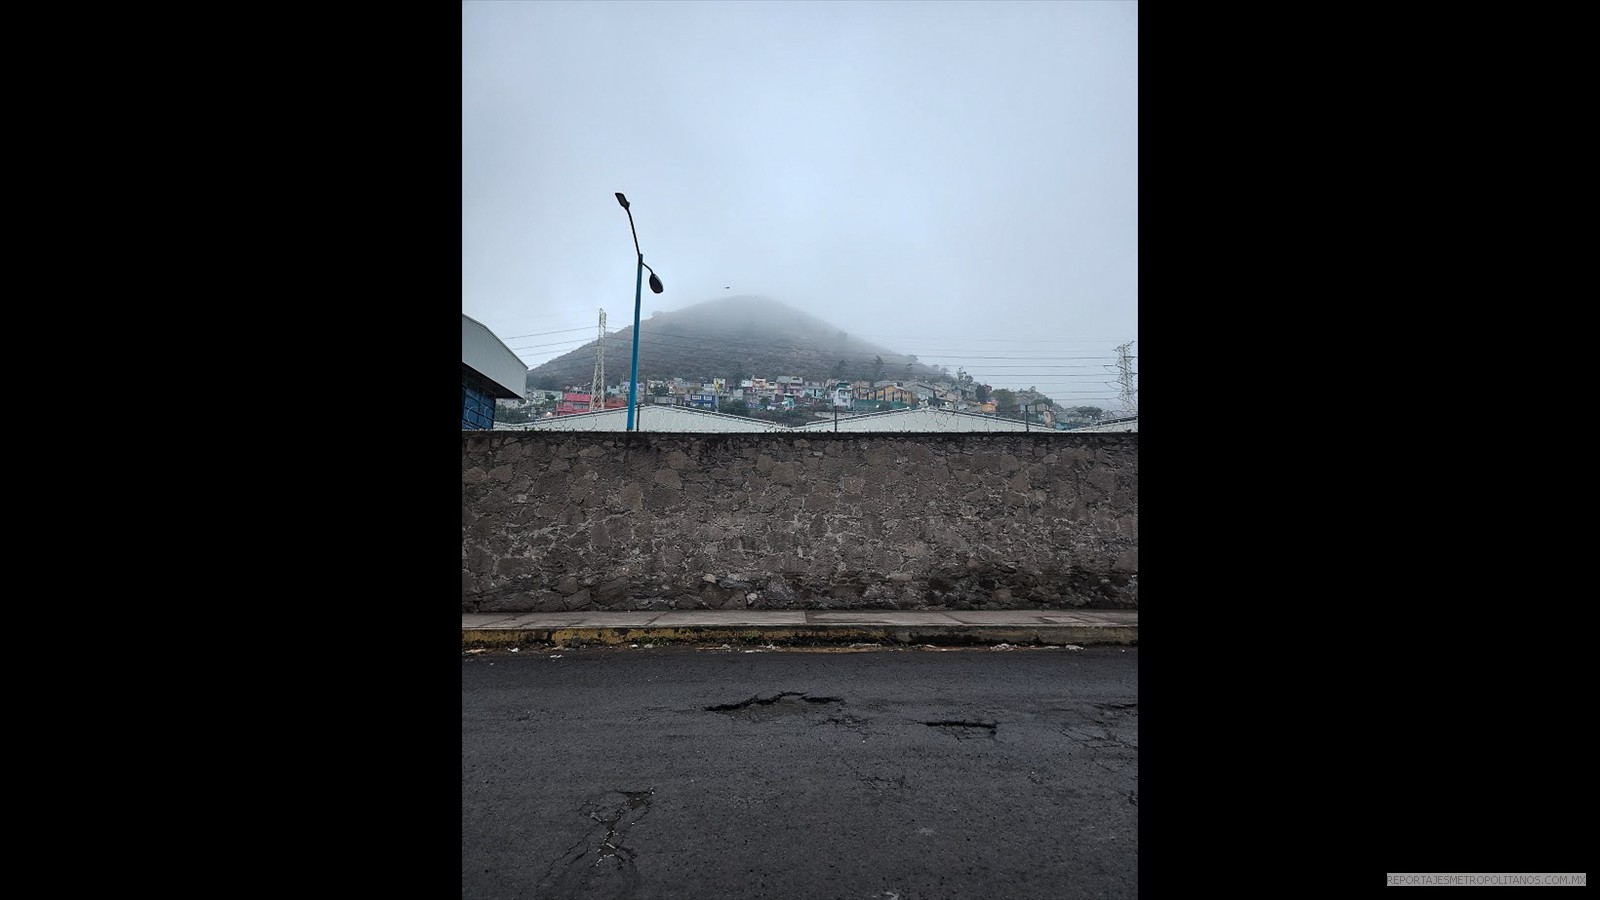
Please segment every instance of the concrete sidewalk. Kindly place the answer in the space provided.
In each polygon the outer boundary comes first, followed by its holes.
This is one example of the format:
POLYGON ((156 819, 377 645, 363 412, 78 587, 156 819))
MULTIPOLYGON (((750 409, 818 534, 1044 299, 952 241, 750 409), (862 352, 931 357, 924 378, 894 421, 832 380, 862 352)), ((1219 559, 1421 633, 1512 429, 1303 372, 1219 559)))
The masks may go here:
POLYGON ((462 614, 462 648, 549 644, 614 644, 647 641, 690 643, 756 642, 763 643, 839 643, 886 642, 904 644, 1137 644, 1138 610, 1012 610, 917 612, 894 611, 784 611, 694 610, 674 611, 462 614))

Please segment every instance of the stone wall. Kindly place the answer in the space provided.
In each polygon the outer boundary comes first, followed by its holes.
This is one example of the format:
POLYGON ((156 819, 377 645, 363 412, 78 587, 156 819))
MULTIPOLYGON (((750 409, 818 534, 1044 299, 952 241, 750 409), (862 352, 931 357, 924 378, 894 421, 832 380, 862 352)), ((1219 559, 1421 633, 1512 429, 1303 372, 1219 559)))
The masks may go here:
POLYGON ((657 609, 930 609, 1137 608, 1138 434, 704 434, 527 432, 463 432, 462 612, 657 609))

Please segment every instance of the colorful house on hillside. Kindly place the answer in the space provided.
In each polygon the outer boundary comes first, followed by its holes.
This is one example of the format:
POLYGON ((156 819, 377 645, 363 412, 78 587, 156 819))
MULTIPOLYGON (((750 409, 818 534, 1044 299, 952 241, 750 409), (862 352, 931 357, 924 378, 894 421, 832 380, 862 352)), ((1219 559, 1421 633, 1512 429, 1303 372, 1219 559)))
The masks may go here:
POLYGON ((565 415, 589 412, 590 408, 591 394, 587 392, 580 393, 576 392, 564 392, 555 409, 556 415, 565 415))
POLYGON ((915 393, 905 388, 899 382, 889 381, 884 381, 877 383, 866 389, 857 388, 854 394, 856 400, 866 400, 875 403, 889 403, 897 408, 909 406, 919 400, 915 393))
POLYGON ((852 405, 852 386, 846 382, 838 382, 832 387, 831 405, 836 408, 850 409, 852 405))

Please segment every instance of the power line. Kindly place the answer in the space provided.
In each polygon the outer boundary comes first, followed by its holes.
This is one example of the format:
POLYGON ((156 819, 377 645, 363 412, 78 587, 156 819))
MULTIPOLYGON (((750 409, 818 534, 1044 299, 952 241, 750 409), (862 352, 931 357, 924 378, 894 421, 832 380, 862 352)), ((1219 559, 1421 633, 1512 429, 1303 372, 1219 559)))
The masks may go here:
POLYGON ((509 348, 515 350, 525 350, 559 346, 576 343, 581 346, 573 348, 575 350, 581 349, 583 344, 589 343, 582 338, 567 340, 538 345, 530 345, 525 347, 515 348, 509 348))
MULTIPOLYGON (((1005 338, 980 338, 963 336, 960 340, 971 341, 1021 343, 1115 343, 1115 339, 1027 339, 1005 338)), ((899 335, 856 335, 862 337, 875 337, 879 339, 909 340, 916 341, 926 340, 937 341, 947 340, 946 338, 938 337, 899 335)))
POLYGON ((564 329, 552 331, 534 333, 504 337, 502 340, 507 341, 521 338, 541 336, 587 330, 587 326, 578 328, 564 329))
MULTIPOLYGON (((904 358, 918 354, 902 353, 886 349, 869 354, 865 351, 842 351, 836 348, 773 344, 766 343, 751 344, 748 339, 702 335, 666 333, 639 336, 641 343, 664 340, 696 343, 711 342, 725 344, 736 344, 745 349, 764 351, 778 351, 787 350, 829 356, 841 355, 846 359, 854 359, 867 362, 886 353, 893 357, 904 358)), ((1050 356, 1036 357, 1012 355, 998 356, 969 356, 962 354, 962 359, 1009 360, 1027 361, 1032 360, 1043 361, 1061 359, 1101 360, 1117 358, 1105 355, 1079 356, 1050 356)), ((923 362, 920 358, 914 363, 930 369, 938 369, 939 365, 923 362)))
MULTIPOLYGON (((964 358, 983 359, 1111 359, 1116 357, 1103 354, 1088 356, 1021 356, 1016 354, 982 357, 970 355, 958 347, 936 349, 914 348, 906 352, 884 348, 869 350, 857 350, 818 344, 809 346, 763 343, 758 346, 752 344, 750 349, 775 350, 790 350, 831 355, 842 354, 847 358, 867 359, 871 356, 889 355, 902 358, 919 354, 913 351, 918 349, 937 354, 960 355, 964 358)), ((724 344, 749 344, 751 338, 679 332, 650 332, 640 334, 641 343, 653 340, 706 341, 724 344)), ((924 363, 919 359, 918 364, 935 368, 932 364, 924 363)), ((629 330, 624 328, 619 330, 618 334, 629 330)), ((571 340, 557 343, 571 343, 571 340)))
MULTIPOLYGON (((1000 379, 1013 383, 1024 380, 1076 387, 1080 385, 1058 379, 1093 378, 1097 374, 1061 373, 1065 369, 1094 369, 1094 365, 1051 365, 1046 363, 1056 360, 1084 359, 1089 360, 1112 359, 1106 356, 1029 356, 1011 354, 996 356, 962 356, 957 367, 964 368, 969 361, 1003 360, 1021 364, 991 364, 978 366, 978 372, 970 373, 977 377, 1000 379)), ((870 359, 865 352, 826 347, 764 344, 752 344, 750 339, 700 334, 669 333, 641 334, 641 344, 654 344, 659 349, 687 350, 691 344, 698 349, 707 349, 706 344, 732 345, 721 347, 726 352, 758 352, 790 350, 825 357, 841 356, 859 366, 870 364, 884 353, 876 351, 870 359)), ((914 364, 927 370, 916 377, 928 378, 946 374, 950 366, 919 360, 914 364)), ((1124 361, 1136 359, 1128 350, 1133 342, 1128 342, 1118 348, 1124 361)), ((525 350, 583 342, 580 340, 518 348, 525 350)), ((887 351, 891 357, 907 358, 910 354, 887 351)), ((558 361, 559 357, 539 363, 545 365, 558 361)), ((1103 364, 1097 368, 1109 370, 1110 366, 1103 364)))
MULTIPOLYGON (((959 338, 939 336, 897 334, 893 335, 875 334, 851 334, 847 332, 848 338, 875 338, 881 340, 942 343, 958 341, 962 343, 1029 343, 1056 344, 1079 343, 1115 343, 1117 339, 1067 339, 1061 338, 1043 339, 987 338, 963 336, 959 338)), ((587 330, 591 326, 583 325, 569 328, 502 337, 503 341, 565 333, 569 333, 587 330)), ((959 353, 959 347, 951 348, 938 347, 925 351, 935 353, 959 353)), ((718 338, 707 335, 704 339, 731 340, 726 338, 718 338)), ((907 355, 896 351, 888 351, 901 355, 907 355)), ((668 336, 679 336, 669 332, 668 336)), ((922 348, 921 344, 912 350, 922 348)), ((528 315, 516 318, 529 318, 528 315)), ((851 351, 861 353, 866 351, 851 351)))
MULTIPOLYGON (((989 368, 1103 368, 1098 365, 978 365, 983 370, 989 370, 989 368)), ((1068 356, 1064 357, 1056 357, 1056 359, 1099 359, 1099 357, 1089 356, 1068 356)), ((992 359, 1014 359, 1014 357, 1005 357, 992 357, 992 359)))
MULTIPOLYGON (((885 349, 873 351, 860 351, 822 346, 803 346, 763 343, 759 345, 753 345, 751 349, 774 350, 790 350, 828 355, 842 354, 847 358, 867 359, 886 354, 902 358, 918 354, 885 349)), ((746 344, 750 339, 678 333, 658 333, 647 336, 641 334, 641 340, 658 339, 746 344)), ((1116 357, 1102 354, 1087 356, 1063 356, 1055 355, 1035 357, 1012 355, 984 357, 967 356, 957 349, 944 352, 961 355, 965 358, 988 359, 1111 359, 1116 357)), ((918 359, 917 364, 932 366, 918 359)))

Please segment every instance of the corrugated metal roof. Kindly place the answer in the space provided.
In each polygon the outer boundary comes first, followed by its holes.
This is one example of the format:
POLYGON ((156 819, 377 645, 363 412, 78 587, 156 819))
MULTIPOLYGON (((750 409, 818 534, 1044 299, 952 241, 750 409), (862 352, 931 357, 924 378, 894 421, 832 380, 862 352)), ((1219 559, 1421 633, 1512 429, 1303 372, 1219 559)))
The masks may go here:
POLYGON ((521 359, 484 325, 462 314, 462 346, 463 364, 473 369, 503 391, 495 396, 507 399, 519 399, 524 396, 528 369, 521 359))

